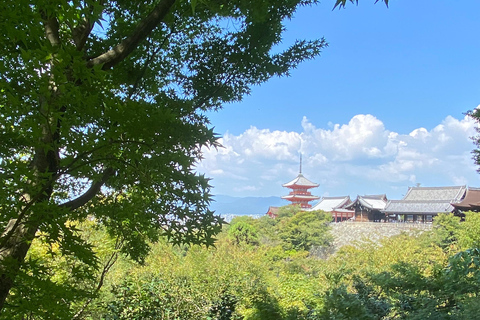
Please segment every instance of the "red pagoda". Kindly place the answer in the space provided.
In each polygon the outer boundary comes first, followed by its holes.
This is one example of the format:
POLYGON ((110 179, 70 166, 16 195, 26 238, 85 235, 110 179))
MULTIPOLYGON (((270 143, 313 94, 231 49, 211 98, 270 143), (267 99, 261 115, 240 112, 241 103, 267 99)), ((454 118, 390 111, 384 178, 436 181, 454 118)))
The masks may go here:
POLYGON ((310 208, 313 206, 308 202, 319 199, 319 197, 312 195, 309 190, 310 188, 314 188, 319 186, 319 184, 314 183, 309 180, 303 176, 301 166, 301 159, 300 162, 300 171, 297 177, 291 181, 287 183, 283 184, 283 186, 291 189, 289 195, 284 196, 281 198, 290 201, 294 205, 300 205, 301 208, 310 208))

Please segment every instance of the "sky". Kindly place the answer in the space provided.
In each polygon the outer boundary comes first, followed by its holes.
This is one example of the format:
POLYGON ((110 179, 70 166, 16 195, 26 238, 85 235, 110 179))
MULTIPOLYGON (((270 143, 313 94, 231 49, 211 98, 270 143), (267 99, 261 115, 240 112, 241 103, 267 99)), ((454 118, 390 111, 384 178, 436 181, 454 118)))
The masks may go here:
POLYGON ((410 186, 445 186, 466 185, 480 188, 480 175, 470 153, 475 147, 471 139, 478 124, 464 114, 480 105, 480 0, 390 0, 389 7, 371 0, 360 0, 358 6, 350 4, 344 9, 332 10, 335 0, 325 0, 316 6, 300 8, 292 20, 286 23, 286 31, 280 48, 293 44, 296 39, 315 39, 324 37, 329 44, 316 59, 304 62, 291 72, 290 77, 275 78, 253 89, 241 102, 225 105, 222 110, 207 114, 224 148, 204 150, 204 158, 196 169, 212 179, 213 194, 243 197, 250 196, 282 196, 289 192, 281 185, 297 177, 299 170, 299 156, 303 155, 302 172, 310 180, 321 185, 311 192, 318 196, 352 196, 371 194, 386 194, 389 199, 401 199, 410 186))

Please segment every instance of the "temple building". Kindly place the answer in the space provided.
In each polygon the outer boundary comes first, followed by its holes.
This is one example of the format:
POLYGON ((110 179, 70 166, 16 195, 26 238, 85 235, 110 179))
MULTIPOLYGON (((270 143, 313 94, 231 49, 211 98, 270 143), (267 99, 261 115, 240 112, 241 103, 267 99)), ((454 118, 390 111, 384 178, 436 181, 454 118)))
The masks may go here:
POLYGON ((318 203, 314 205, 311 209, 307 209, 310 211, 322 210, 322 211, 331 213, 334 222, 339 222, 347 220, 354 218, 355 214, 355 210, 346 209, 346 207, 352 203, 352 202, 349 196, 342 196, 340 197, 322 197, 318 203))
POLYGON ((464 212, 471 211, 480 212, 480 188, 467 187, 469 188, 466 191, 465 197, 460 202, 456 203, 452 203, 453 206, 456 210, 456 214, 460 215, 458 216, 464 217, 464 212))
POLYGON ((385 221, 386 218, 385 213, 383 213, 388 201, 385 193, 380 195, 373 195, 357 196, 357 199, 353 202, 345 207, 346 210, 355 210, 355 221, 360 222, 380 222, 385 221))
POLYGON ((266 214, 267 215, 272 218, 276 218, 278 215, 279 209, 280 209, 279 207, 271 206, 270 206, 266 214))
POLYGON ((461 208, 472 205, 474 207, 479 198, 477 192, 473 187, 468 200, 465 196, 467 190, 466 186, 453 186, 449 187, 410 187, 402 200, 395 200, 389 201, 388 205, 382 211, 391 219, 399 221, 412 222, 432 222, 434 217, 440 213, 451 213, 455 211, 455 203, 461 208))
POLYGON ((282 196, 282 199, 285 199, 289 201, 294 205, 300 205, 301 208, 306 209, 313 207, 309 202, 314 200, 318 200, 320 197, 312 195, 309 189, 318 187, 319 184, 312 182, 303 176, 301 169, 301 162, 300 164, 300 171, 297 177, 291 181, 282 185, 285 187, 291 189, 290 193, 286 196, 282 196))

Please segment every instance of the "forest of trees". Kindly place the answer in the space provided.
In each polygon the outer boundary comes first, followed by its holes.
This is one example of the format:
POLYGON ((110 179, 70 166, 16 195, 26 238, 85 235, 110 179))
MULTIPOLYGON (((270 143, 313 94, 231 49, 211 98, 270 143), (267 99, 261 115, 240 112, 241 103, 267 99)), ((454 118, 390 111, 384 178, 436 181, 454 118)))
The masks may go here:
POLYGON ((172 246, 164 238, 151 245, 151 253, 143 264, 136 263, 119 253, 118 244, 96 221, 87 221, 78 226, 99 257, 100 271, 94 271, 85 263, 72 261, 58 254, 60 249, 38 240, 34 241, 27 261, 42 260, 51 267, 47 270, 34 270, 40 274, 32 277, 33 270, 25 270, 7 303, 2 319, 223 319, 464 319, 475 319, 480 308, 480 301, 477 296, 480 285, 480 216, 475 213, 467 214, 465 222, 452 215, 442 214, 436 218, 432 230, 412 235, 403 234, 376 242, 361 241, 332 252, 329 228, 331 216, 323 211, 301 212, 294 207, 283 207, 277 220, 266 216, 259 219, 238 216, 222 230, 214 247, 180 245, 172 246))

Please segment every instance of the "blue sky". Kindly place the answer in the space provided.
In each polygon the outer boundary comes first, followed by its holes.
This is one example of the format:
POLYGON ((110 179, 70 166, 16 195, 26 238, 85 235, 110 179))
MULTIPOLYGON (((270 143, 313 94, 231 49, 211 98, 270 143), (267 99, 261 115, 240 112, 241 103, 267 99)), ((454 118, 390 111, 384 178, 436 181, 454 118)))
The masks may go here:
POLYGON ((301 150, 304 155, 304 175, 321 185, 313 193, 330 196, 384 193, 392 199, 398 199, 413 185, 433 186, 465 184, 480 187, 480 177, 469 154, 474 147, 469 137, 475 134, 475 123, 464 117, 464 113, 480 105, 480 1, 476 0, 391 0, 389 8, 370 0, 361 0, 358 6, 350 4, 346 9, 332 11, 334 0, 311 7, 301 8, 292 21, 287 22, 282 47, 291 44, 297 39, 325 38, 329 45, 316 60, 304 62, 287 77, 274 79, 254 89, 242 102, 228 105, 218 112, 208 114, 225 147, 219 151, 207 150, 198 170, 213 178, 214 193, 236 196, 279 196, 288 192, 280 185, 293 179, 298 171, 298 155, 301 150))

